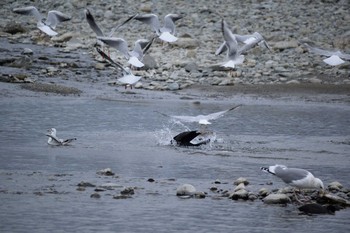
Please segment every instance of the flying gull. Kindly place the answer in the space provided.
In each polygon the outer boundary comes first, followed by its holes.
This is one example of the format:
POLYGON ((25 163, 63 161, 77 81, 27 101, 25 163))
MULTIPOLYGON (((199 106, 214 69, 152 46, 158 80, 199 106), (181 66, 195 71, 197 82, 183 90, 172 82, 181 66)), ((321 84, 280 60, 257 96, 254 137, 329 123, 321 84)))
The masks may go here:
MULTIPOLYGON (((115 32, 116 31, 121 27, 127 23, 134 18, 137 14, 135 14, 131 16, 123 22, 121 24, 117 25, 111 29, 111 31, 107 34, 103 33, 102 29, 98 26, 92 14, 89 9, 86 9, 84 10, 86 19, 90 27, 95 33, 97 37, 112 37, 115 32)), ((99 40, 97 38, 97 43, 101 46, 103 46, 103 43, 99 40)))
POLYGON ((311 46, 306 42, 300 42, 303 43, 307 48, 309 52, 324 56, 325 56, 329 57, 323 60, 326 64, 333 66, 336 66, 345 63, 344 59, 345 60, 350 60, 350 54, 345 54, 338 50, 326 50, 311 46))
POLYGON ((261 170, 272 174, 275 175, 281 179, 287 184, 295 187, 299 189, 319 189, 324 190, 324 186, 322 181, 318 178, 314 177, 312 173, 306 170, 297 168, 287 168, 286 166, 282 165, 276 165, 272 166, 267 167, 269 168, 263 167, 261 167, 261 170))
POLYGON ((28 6, 28 7, 19 8, 15 8, 14 7, 13 12, 20 14, 29 15, 33 15, 37 20, 37 26, 41 31, 50 36, 56 36, 58 33, 54 31, 58 23, 70 20, 71 18, 68 16, 64 14, 59 11, 53 10, 49 11, 48 14, 47 18, 44 18, 40 13, 36 7, 32 6, 28 6))
POLYGON ((48 140, 48 144, 56 146, 62 146, 67 145, 73 141, 77 139, 76 138, 66 139, 65 140, 57 138, 56 133, 56 129, 54 128, 50 128, 52 129, 48 129, 48 134, 45 135, 49 137, 48 140))
POLYGON ((201 125, 206 125, 211 124, 210 120, 215 120, 221 117, 226 113, 235 109, 243 105, 238 105, 226 110, 213 113, 207 115, 189 116, 175 116, 177 115, 171 116, 163 113, 157 112, 163 115, 180 121, 185 122, 196 122, 200 124, 201 125))
MULTIPOLYGON (((271 49, 269 45, 268 45, 266 41, 263 37, 259 32, 255 32, 252 34, 243 35, 237 34, 233 34, 238 42, 246 44, 252 44, 256 45, 257 44, 262 47, 267 48, 270 52, 271 50, 271 49)), ((215 54, 215 55, 219 55, 227 51, 227 48, 225 40, 216 51, 215 54)))
POLYGON ((120 82, 125 85, 125 90, 129 85, 132 90, 132 86, 136 84, 142 77, 140 76, 136 76, 132 74, 131 70, 127 67, 124 68, 120 63, 114 61, 101 50, 97 47, 96 48, 97 52, 105 59, 109 62, 116 68, 121 71, 123 76, 121 78, 117 79, 120 82))
POLYGON ((229 28, 225 20, 223 18, 222 21, 222 31, 224 39, 225 46, 221 46, 221 50, 220 47, 216 52, 217 55, 223 52, 224 51, 223 47, 226 47, 227 51, 227 58, 228 60, 221 65, 225 67, 235 68, 235 66, 243 63, 245 58, 242 54, 246 52, 252 48, 263 40, 262 36, 260 37, 254 37, 254 39, 251 39, 247 41, 250 42, 243 45, 243 46, 239 47, 236 37, 229 28))
POLYGON ((161 28, 160 23, 157 15, 153 14, 145 14, 143 15, 137 15, 134 19, 138 20, 151 26, 153 31, 155 32, 160 39, 166 42, 174 42, 178 39, 175 35, 175 22, 180 19, 184 17, 183 16, 178 14, 167 14, 164 18, 164 26, 162 27, 161 28))
POLYGON ((97 39, 110 46, 121 52, 132 66, 138 67, 142 67, 145 65, 141 62, 143 59, 144 55, 150 47, 154 40, 154 38, 153 37, 150 41, 145 39, 140 39, 135 42, 134 47, 132 51, 128 51, 128 46, 127 42, 123 39, 122 38, 108 37, 97 37, 97 39))

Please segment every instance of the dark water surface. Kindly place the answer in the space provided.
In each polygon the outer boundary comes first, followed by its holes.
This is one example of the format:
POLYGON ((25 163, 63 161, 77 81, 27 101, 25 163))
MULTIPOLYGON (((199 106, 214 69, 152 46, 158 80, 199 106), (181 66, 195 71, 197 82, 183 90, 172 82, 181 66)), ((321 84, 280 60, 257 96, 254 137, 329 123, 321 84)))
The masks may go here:
POLYGON ((319 216, 299 216, 297 207, 292 205, 286 207, 265 205, 260 201, 250 202, 232 201, 208 190, 213 186, 227 190, 233 190, 233 181, 239 177, 245 177, 251 182, 247 189, 256 193, 261 187, 274 188, 285 187, 284 183, 260 171, 260 166, 278 164, 309 169, 326 184, 333 181, 339 181, 346 187, 350 187, 349 171, 350 159, 350 106, 342 104, 308 103, 293 101, 288 102, 243 100, 232 103, 228 101, 206 101, 196 104, 189 100, 159 100, 121 101, 51 96, 47 98, 0 98, 0 199, 0 232, 212 232, 330 232, 349 232, 350 209, 342 210, 333 215, 319 216), (169 145, 170 138, 186 128, 195 129, 197 125, 175 123, 154 111, 159 111, 172 115, 191 115, 206 114, 223 110, 240 103, 245 105, 216 121, 209 127, 217 132, 217 142, 200 148, 179 148, 169 145), (175 196, 176 188, 182 183, 189 183, 209 195, 204 199, 181 199, 175 196), (54 147, 47 145, 46 129, 55 127, 60 138, 78 137, 72 146, 54 147), (77 184, 84 180, 99 186, 105 183, 116 183, 119 187, 100 193, 101 199, 90 198, 95 188, 88 188, 84 191, 77 191, 77 184), (129 199, 116 200, 112 197, 118 194, 125 187, 135 187, 135 194, 129 199), (119 177, 100 176, 95 172, 110 167, 119 177), (269 181, 273 181, 273 186, 264 185, 269 181), (222 184, 213 184, 217 178, 222 184), (147 182, 152 177, 156 182, 147 182))

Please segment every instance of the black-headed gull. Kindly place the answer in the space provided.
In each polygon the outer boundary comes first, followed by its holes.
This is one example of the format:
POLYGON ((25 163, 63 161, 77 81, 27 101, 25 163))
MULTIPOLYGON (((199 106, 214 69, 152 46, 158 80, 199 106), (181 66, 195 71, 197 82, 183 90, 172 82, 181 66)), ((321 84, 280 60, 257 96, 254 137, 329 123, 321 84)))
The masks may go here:
MULTIPOLYGON (((263 38, 261 37, 254 37, 254 39, 250 40, 249 43, 243 45, 243 46, 239 47, 236 37, 229 28, 225 20, 223 18, 222 21, 222 31, 224 39, 225 42, 224 42, 227 49, 227 61, 225 61, 221 66, 226 67, 235 68, 235 66, 243 63, 245 58, 242 54, 246 52, 252 48, 257 44, 261 42, 262 42, 263 38)), ((222 53, 224 49, 220 49, 222 50, 217 50, 217 53, 222 53)))
POLYGON ((44 18, 40 13, 36 7, 32 6, 28 6, 28 7, 19 8, 15 8, 14 7, 13 12, 20 14, 29 15, 33 15, 37 20, 37 26, 41 31, 50 36, 56 36, 58 33, 54 31, 58 23, 70 20, 71 18, 67 15, 64 14, 59 11, 53 10, 49 11, 48 14, 47 18, 44 18))
POLYGON ((350 54, 345 54, 338 50, 326 50, 311 46, 309 43, 305 42, 300 42, 303 43, 308 50, 309 52, 324 56, 325 56, 329 57, 323 60, 326 64, 333 66, 336 66, 345 63, 344 59, 345 60, 350 60, 350 54))
POLYGON ((310 172, 304 169, 296 168, 289 168, 283 165, 275 165, 273 166, 265 167, 261 167, 261 170, 277 176, 278 177, 287 184, 297 188, 300 189, 319 189, 323 190, 324 188, 323 182, 318 178, 314 177, 314 175, 310 172))
POLYGON ((228 112, 236 109, 243 105, 238 105, 226 110, 213 113, 206 115, 191 116, 175 115, 168 115, 163 113, 157 112, 163 115, 180 121, 185 122, 196 122, 200 124, 201 125, 206 125, 211 124, 210 120, 215 120, 223 116, 224 116, 224 114, 228 112))
POLYGON ((198 146, 206 144, 211 142, 215 140, 216 136, 217 135, 213 132, 209 132, 209 131, 204 132, 199 130, 196 130, 192 131, 188 131, 182 132, 175 136, 171 142, 171 144, 175 144, 179 146, 198 146))
POLYGON ((59 139, 56 135, 56 129, 54 128, 50 128, 52 129, 48 129, 48 134, 45 135, 49 137, 47 143, 51 145, 58 146, 62 146, 67 145, 73 141, 77 139, 76 138, 66 139, 59 139))
MULTIPOLYGON (((268 45, 266 41, 263 37, 259 32, 255 32, 252 34, 243 35, 237 34, 233 34, 238 42, 246 44, 250 44, 253 43, 254 45, 257 44, 262 47, 267 48, 270 52, 271 50, 271 49, 269 45, 268 45)), ((216 51, 215 54, 215 55, 219 55, 227 51, 227 48, 225 40, 216 51)))
POLYGON ((117 80, 123 84, 125 85, 125 90, 129 85, 132 90, 133 85, 134 85, 143 77, 133 75, 131 71, 128 67, 123 67, 120 63, 113 61, 110 57, 97 47, 96 48, 97 52, 105 59, 109 62, 116 68, 122 72, 122 77, 118 79, 117 80))
POLYGON ((174 42, 178 39, 175 35, 176 29, 175 22, 180 19, 184 17, 183 16, 178 14, 167 14, 164 18, 164 26, 162 27, 161 28, 160 23, 157 15, 153 14, 145 14, 143 15, 137 15, 137 16, 133 18, 151 26, 153 31, 155 32, 160 39, 166 42, 174 42))
POLYGON ((146 52, 150 47, 153 42, 154 38, 152 40, 140 39, 135 42, 134 47, 132 51, 129 51, 128 47, 128 43, 123 39, 122 38, 108 37, 97 37, 97 39, 121 52, 131 65, 139 68, 145 66, 142 62, 144 55, 144 51, 146 52))

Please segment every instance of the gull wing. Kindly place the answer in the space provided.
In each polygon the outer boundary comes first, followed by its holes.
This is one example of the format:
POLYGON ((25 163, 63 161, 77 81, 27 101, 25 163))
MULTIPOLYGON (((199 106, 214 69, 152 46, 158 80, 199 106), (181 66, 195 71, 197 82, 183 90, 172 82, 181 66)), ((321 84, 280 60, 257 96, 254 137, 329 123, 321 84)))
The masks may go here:
POLYGON ((238 53, 238 43, 234 35, 230 29, 229 29, 227 24, 225 20, 223 18, 222 20, 222 30, 223 36, 227 46, 228 52, 228 57, 231 59, 235 59, 238 53))
POLYGON ((157 15, 153 14, 146 14, 142 15, 138 15, 133 18, 144 23, 150 25, 155 32, 159 32, 160 27, 160 23, 157 15))
POLYGON ((164 26, 162 30, 165 31, 167 31, 171 33, 172 34, 176 33, 175 32, 175 21, 176 21, 180 19, 184 17, 183 16, 178 14, 169 14, 164 17, 164 26))
POLYGON ((62 13, 62 12, 54 10, 48 12, 48 17, 45 23, 54 29, 57 25, 58 23, 70 20, 71 18, 67 15, 62 13))
POLYGON ((62 142, 63 145, 67 145, 68 144, 75 140, 78 140, 75 138, 70 138, 72 139, 67 139, 62 142))
POLYGON ((115 31, 119 30, 119 28, 126 24, 137 16, 139 15, 137 14, 135 14, 131 16, 122 23, 113 28, 112 29, 108 36, 108 37, 112 37, 115 32, 115 31))
POLYGON ((62 144, 62 140, 61 140, 55 136, 48 134, 45 135, 51 138, 55 141, 60 144, 62 144))
POLYGON ((132 85, 138 82, 141 78, 141 76, 136 76, 132 74, 130 74, 123 76, 124 77, 118 79, 118 81, 124 84, 127 84, 132 85))
POLYGON ((86 19, 90 27, 95 33, 98 36, 103 37, 104 35, 102 31, 96 23, 94 18, 90 11, 87 9, 85 9, 85 11, 86 19))
POLYGON ((227 46, 225 40, 216 51, 215 54, 216 56, 221 54, 225 52, 226 50, 227 52, 227 46))
POLYGON ((52 30, 49 26, 42 24, 37 26, 39 27, 38 28, 43 32, 50 36, 56 36, 58 33, 52 30))
POLYGON ((105 59, 109 62, 115 67, 121 70, 126 74, 130 74, 130 71, 126 70, 120 63, 114 61, 106 54, 100 49, 97 46, 96 48, 97 52, 105 59))
POLYGON ((32 15, 36 17, 35 18, 39 21, 40 21, 44 18, 43 17, 37 9, 37 8, 33 6, 29 6, 27 7, 19 8, 15 8, 14 7, 13 12, 20 14, 28 15, 32 15))
POLYGON ((127 43, 124 39, 120 38, 112 37, 99 37, 98 35, 97 39, 102 41, 104 43, 116 49, 122 53, 126 58, 129 58, 128 44, 127 43))
POLYGON ((210 114, 204 116, 206 120, 213 120, 217 119, 221 117, 226 113, 233 110, 237 109, 237 108, 242 106, 243 105, 239 105, 235 106, 229 109, 222 111, 210 114))

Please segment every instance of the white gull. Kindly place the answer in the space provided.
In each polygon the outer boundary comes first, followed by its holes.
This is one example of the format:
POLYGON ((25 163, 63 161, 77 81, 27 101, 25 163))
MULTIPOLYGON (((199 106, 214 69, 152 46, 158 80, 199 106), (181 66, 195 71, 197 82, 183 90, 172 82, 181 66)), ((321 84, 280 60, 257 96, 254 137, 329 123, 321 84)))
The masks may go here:
POLYGON ((37 26, 41 31, 50 36, 56 36, 58 33, 54 31, 58 23, 66 21, 71 19, 70 17, 60 12, 61 11, 52 10, 48 12, 47 18, 44 18, 40 13, 36 7, 32 6, 27 6, 29 7, 15 8, 14 7, 13 12, 20 14, 29 15, 33 15, 37 20, 37 26))
POLYGON ((67 145, 73 141, 77 139, 76 138, 66 139, 59 139, 56 135, 56 129, 54 128, 50 128, 52 129, 48 129, 48 134, 45 135, 49 137, 47 143, 51 145, 58 146, 62 146, 67 145))

